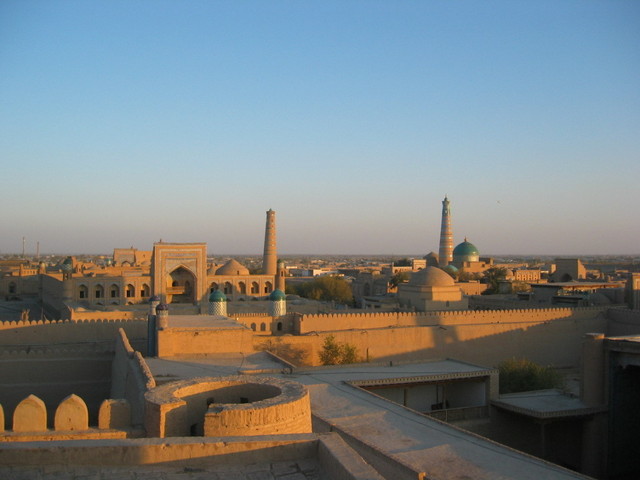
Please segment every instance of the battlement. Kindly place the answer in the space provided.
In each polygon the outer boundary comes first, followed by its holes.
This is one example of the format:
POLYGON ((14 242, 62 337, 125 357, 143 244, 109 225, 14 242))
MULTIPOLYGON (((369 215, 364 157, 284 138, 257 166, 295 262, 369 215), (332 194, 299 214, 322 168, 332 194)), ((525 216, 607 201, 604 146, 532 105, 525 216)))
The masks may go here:
POLYGON ((132 434, 130 408, 126 400, 104 400, 100 406, 98 414, 99 421, 98 426, 89 427, 89 413, 86 402, 79 396, 72 394, 63 399, 56 407, 53 422, 47 418, 47 408, 44 401, 32 394, 22 400, 15 408, 12 414, 10 431, 4 431, 5 421, 4 410, 0 404, 0 442, 11 442, 80 439, 126 438, 132 434))
POLYGON ((394 326, 430 326, 460 324, 515 323, 531 323, 549 321, 564 318, 587 318, 608 310, 609 307, 585 307, 577 308, 549 308, 494 310, 467 310, 432 312, 382 312, 318 314, 302 315, 294 319, 294 332, 300 334, 315 332, 360 329, 383 328, 394 326))

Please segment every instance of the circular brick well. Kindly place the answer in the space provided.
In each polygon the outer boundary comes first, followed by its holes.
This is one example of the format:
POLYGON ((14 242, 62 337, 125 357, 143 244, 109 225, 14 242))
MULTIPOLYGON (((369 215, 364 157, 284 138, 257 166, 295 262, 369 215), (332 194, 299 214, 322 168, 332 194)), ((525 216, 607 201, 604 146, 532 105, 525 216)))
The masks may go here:
POLYGON ((307 389, 301 384, 290 381, 267 377, 231 376, 232 377, 205 377, 173 382, 152 389, 145 394, 146 407, 145 424, 148 435, 161 437, 198 435, 211 436, 248 436, 299 433, 311 433, 311 419, 309 395, 307 389))

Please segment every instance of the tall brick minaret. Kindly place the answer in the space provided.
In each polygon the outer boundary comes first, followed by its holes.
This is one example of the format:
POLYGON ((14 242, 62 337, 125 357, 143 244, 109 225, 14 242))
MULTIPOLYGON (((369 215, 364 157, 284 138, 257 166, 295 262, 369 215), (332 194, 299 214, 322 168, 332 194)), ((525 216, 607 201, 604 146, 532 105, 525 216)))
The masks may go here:
POLYGON ((276 231, 275 222, 275 211, 269 209, 266 213, 266 220, 265 237, 263 259, 263 274, 268 275, 276 275, 277 271, 276 231))
POLYGON ((450 264, 453 259, 453 235, 451 227, 451 220, 450 203, 446 195, 442 203, 442 213, 441 228, 439 252, 439 263, 440 267, 444 267, 450 264))

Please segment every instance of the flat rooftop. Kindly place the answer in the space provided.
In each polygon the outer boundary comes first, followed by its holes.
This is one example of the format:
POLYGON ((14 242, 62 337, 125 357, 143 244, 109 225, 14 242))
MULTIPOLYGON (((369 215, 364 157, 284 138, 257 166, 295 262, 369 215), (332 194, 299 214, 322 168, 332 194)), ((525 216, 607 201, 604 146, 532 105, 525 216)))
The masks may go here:
POLYGON ((555 389, 527 392, 523 392, 501 395, 499 399, 491 402, 494 406, 525 415, 537 418, 555 418, 588 415, 606 410, 604 407, 588 407, 578 398, 555 389))
POLYGON ((323 424, 369 449, 381 452, 414 471, 426 473, 426 477, 435 480, 458 480, 463 478, 536 480, 541 478, 550 479, 583 479, 587 477, 509 448, 386 400, 355 386, 355 384, 409 383, 441 378, 460 378, 490 374, 494 370, 450 359, 416 363, 362 364, 289 370, 264 351, 252 355, 191 357, 164 359, 146 359, 152 372, 161 382, 170 375, 170 380, 200 376, 235 374, 252 369, 265 371, 267 375, 300 382, 310 390, 312 412, 319 426, 323 424))

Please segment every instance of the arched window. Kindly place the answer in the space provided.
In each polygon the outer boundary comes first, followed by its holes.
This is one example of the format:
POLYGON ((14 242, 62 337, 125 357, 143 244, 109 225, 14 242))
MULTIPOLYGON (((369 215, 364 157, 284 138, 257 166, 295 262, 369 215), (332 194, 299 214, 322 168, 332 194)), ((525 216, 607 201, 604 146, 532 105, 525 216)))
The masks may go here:
POLYGON ((135 288, 132 284, 128 284, 126 288, 126 292, 125 294, 127 298, 130 298, 135 297, 135 288))
POLYGON ((15 294, 17 291, 17 286, 15 282, 10 282, 8 287, 9 289, 9 294, 15 294))
POLYGON ((118 298, 120 295, 119 286, 116 284, 112 284, 110 287, 110 298, 118 298))
POLYGON ((88 290, 87 286, 81 284, 78 290, 78 296, 80 299, 84 299, 88 298, 88 290))
POLYGON ((277 331, 282 331, 283 326, 282 322, 278 322, 277 325, 277 331))
POLYGON ((95 288, 95 297, 96 299, 100 298, 104 298, 104 287, 101 285, 96 285, 95 288))
POLYGON ((263 321, 263 323, 261 323, 260 327, 260 331, 266 331, 266 325, 263 321))
POLYGON ((224 287, 224 293, 227 294, 232 294, 232 290, 233 288, 231 283, 229 282, 225 282, 224 287))
POLYGON ((252 331, 256 331, 256 323, 252 323, 251 326, 252 331))
POLYGON ((246 294, 246 286, 245 282, 239 282, 238 287, 239 293, 242 294, 246 294))
POLYGON ((143 284, 141 290, 141 297, 145 298, 150 296, 150 288, 148 284, 143 284))
POLYGON ((251 294, 259 294, 259 284, 256 282, 252 282, 251 285, 251 294))
POLYGON ((265 293, 269 293, 273 290, 272 283, 267 281, 266 283, 265 281, 264 292, 265 293))
POLYGON ((219 288, 217 283, 216 282, 212 282, 209 290, 211 294, 219 288))

